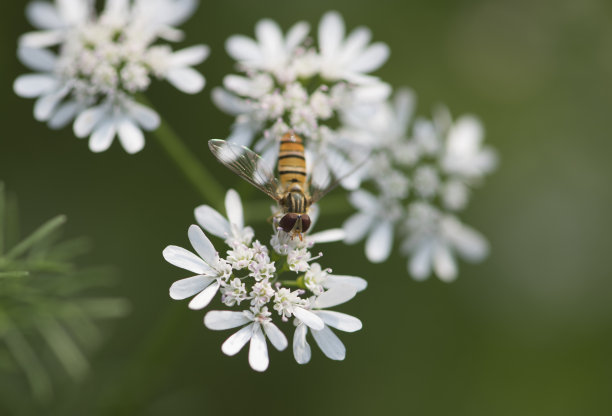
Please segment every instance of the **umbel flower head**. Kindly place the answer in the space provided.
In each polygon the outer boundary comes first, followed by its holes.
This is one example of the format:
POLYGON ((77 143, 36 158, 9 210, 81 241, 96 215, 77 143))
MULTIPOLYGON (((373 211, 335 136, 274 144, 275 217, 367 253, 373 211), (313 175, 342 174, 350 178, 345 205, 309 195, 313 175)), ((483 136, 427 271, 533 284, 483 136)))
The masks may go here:
POLYGON ((463 116, 454 121, 446 108, 438 108, 432 120, 420 118, 411 124, 415 96, 408 90, 400 90, 392 101, 367 109, 367 113, 353 114, 345 119, 345 129, 361 135, 363 142, 372 143, 372 154, 364 179, 369 188, 354 191, 348 198, 358 212, 346 220, 343 227, 346 233, 345 242, 352 243, 366 239, 366 257, 373 262, 383 262, 390 255, 396 235, 402 240, 401 251, 409 257, 408 271, 416 280, 426 279, 433 271, 441 280, 450 281, 457 277, 456 255, 468 261, 480 261, 488 254, 488 244, 482 235, 461 222, 457 217, 458 212, 467 206, 471 189, 481 183, 486 175, 496 169, 497 157, 493 149, 482 145, 484 131, 480 121, 473 116, 463 116))
MULTIPOLYGON (((228 141, 249 146, 255 141, 253 148, 273 166, 278 152, 278 139, 288 131, 292 131, 304 138, 307 152, 326 162, 319 169, 348 170, 342 166, 362 163, 364 155, 356 135, 341 133, 337 123, 360 107, 385 101, 390 92, 390 86, 370 74, 377 69, 388 59, 389 49, 385 43, 370 43, 372 33, 365 27, 357 28, 345 37, 345 27, 342 17, 336 12, 327 12, 319 24, 316 43, 309 36, 309 24, 299 21, 284 35, 278 24, 268 19, 261 20, 255 27, 255 39, 242 35, 231 36, 226 43, 227 53, 237 61, 240 75, 232 74, 224 77, 224 87, 213 90, 213 99, 220 108, 236 118, 228 141)), ((357 187, 359 178, 356 174, 342 183, 347 187, 357 187)))
POLYGON ((331 241, 330 235, 335 234, 340 240, 344 235, 333 230, 306 236, 302 239, 293 238, 281 229, 274 230, 270 243, 271 249, 254 238, 253 229, 244 226, 241 201, 237 193, 231 189, 226 196, 227 219, 206 204, 195 209, 195 214, 200 226, 194 224, 189 228, 188 237, 195 253, 177 246, 167 246, 162 255, 170 263, 194 274, 177 281, 170 288, 170 296, 174 299, 192 298, 188 307, 198 310, 207 307, 218 294, 221 303, 232 310, 211 310, 204 316, 204 325, 211 330, 239 329, 222 344, 222 351, 229 356, 236 354, 249 342, 248 364, 256 371, 265 371, 269 364, 266 340, 278 350, 283 350, 290 344, 279 326, 292 321, 295 326, 293 352, 297 363, 304 364, 311 360, 311 350, 306 338, 309 330, 315 342, 326 356, 334 360, 344 360, 346 353, 345 346, 330 328, 345 332, 353 332, 361 329, 361 322, 356 318, 343 313, 326 310, 349 300, 366 287, 366 281, 359 277, 335 275, 316 261, 323 255, 312 256, 311 249, 317 241, 331 241), (202 228, 212 235, 223 238, 228 248, 223 255, 216 250, 202 228))
POLYGON ((19 41, 18 56, 22 62, 35 72, 20 76, 15 80, 14 90, 19 96, 36 99, 33 115, 37 120, 47 122, 51 128, 61 128, 74 120, 73 129, 78 138, 89 137, 89 148, 95 152, 107 151, 116 135, 127 153, 139 152, 145 144, 143 130, 155 130, 160 122, 158 114, 153 110, 137 102, 136 95, 145 92, 153 79, 166 80, 182 92, 193 94, 203 90, 205 78, 191 67, 204 61, 209 53, 207 46, 199 45, 174 52, 169 45, 158 40, 174 41, 182 39, 182 33, 175 28, 192 14, 197 4, 197 0, 107 0, 101 13, 97 16, 94 2, 82 0, 56 0, 55 2, 37 1, 28 5, 26 12, 29 21, 39 30, 23 35, 19 41))

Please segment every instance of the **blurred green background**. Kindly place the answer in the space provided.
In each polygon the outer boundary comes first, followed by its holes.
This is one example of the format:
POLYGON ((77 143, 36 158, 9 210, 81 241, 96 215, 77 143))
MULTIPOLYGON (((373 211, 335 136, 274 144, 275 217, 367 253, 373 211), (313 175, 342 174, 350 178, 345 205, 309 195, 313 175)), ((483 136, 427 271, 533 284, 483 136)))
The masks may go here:
MULTIPOLYGON (((17 36, 30 29, 23 12, 25 1, 3 2, 0 17, 0 120, 0 179, 19 196, 23 229, 27 232, 55 214, 68 215, 68 236, 89 235, 95 247, 81 262, 112 265, 120 271, 119 285, 105 292, 131 300, 132 314, 108 326, 109 341, 91 357, 93 371, 78 385, 57 370, 55 401, 40 405, 29 398, 24 380, 24 394, 17 413, 65 415, 102 414, 158 415, 177 414, 264 414, 556 415, 612 415, 612 363, 611 194, 612 3, 606 0, 390 1, 241 1, 205 2, 183 27, 188 35, 184 44, 207 43, 213 55, 198 68, 208 77, 205 92, 189 97, 160 82, 147 93, 153 104, 227 188, 249 189, 215 162, 207 150, 206 140, 226 137, 232 119, 213 107, 209 93, 233 67, 223 48, 225 39, 236 32, 252 36, 255 21, 269 16, 286 28, 303 18, 315 27, 325 10, 340 10, 349 29, 362 25, 371 27, 375 40, 390 44, 391 58, 377 74, 396 87, 408 85, 418 94, 417 114, 428 115, 435 104, 444 102, 454 114, 473 113, 481 117, 486 127, 488 143, 499 149, 501 167, 475 195, 463 219, 489 237, 493 252, 482 265, 462 265, 459 280, 449 285, 434 278, 419 284, 408 277, 404 258, 397 256, 383 265, 370 265, 362 255, 364 247, 327 246, 325 264, 342 273, 367 277, 370 287, 341 310, 362 318, 364 330, 340 336, 349 350, 345 362, 331 362, 317 350, 306 367, 296 364, 290 352, 271 351, 271 367, 262 375, 248 368, 246 348, 236 357, 224 357, 219 348, 229 332, 211 332, 202 326, 203 314, 167 297, 169 285, 186 274, 164 262, 160 252, 167 244, 188 245, 186 231, 201 200, 150 135, 144 151, 130 157, 115 142, 110 151, 95 155, 67 129, 54 132, 32 118, 33 101, 14 96, 11 82, 26 70, 15 58, 17 36)), ((319 229, 341 225, 343 215, 323 216, 319 229)), ((255 224, 259 235, 268 231, 265 221, 255 224)))

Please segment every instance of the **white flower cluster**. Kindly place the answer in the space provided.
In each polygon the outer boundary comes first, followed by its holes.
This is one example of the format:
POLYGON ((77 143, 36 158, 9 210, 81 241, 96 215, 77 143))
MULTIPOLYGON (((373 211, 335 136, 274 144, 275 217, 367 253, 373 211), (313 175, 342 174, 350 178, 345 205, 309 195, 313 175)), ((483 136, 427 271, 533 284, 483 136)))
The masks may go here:
POLYGON ((341 135, 337 126, 343 114, 353 112, 365 105, 384 102, 390 94, 390 86, 368 73, 379 68, 388 58, 389 50, 387 45, 379 42, 370 44, 371 32, 365 27, 356 28, 345 38, 344 22, 337 12, 328 12, 322 18, 318 28, 318 48, 309 37, 309 25, 304 22, 296 23, 284 36, 277 23, 267 19, 258 22, 255 28, 256 40, 240 35, 231 36, 226 43, 227 53, 237 61, 241 75, 227 75, 224 79, 224 87, 213 90, 213 100, 224 111, 237 117, 228 140, 248 147, 257 138, 254 149, 273 166, 278 152, 278 141, 287 131, 292 131, 304 138, 307 152, 328 160, 321 164, 322 169, 337 170, 339 165, 349 165, 363 162, 364 153, 359 151, 359 142, 351 135, 341 135))
POLYGON ((174 41, 182 39, 182 32, 174 28, 192 15, 198 0, 107 0, 101 13, 97 16, 94 2, 82 0, 56 0, 55 3, 41 1, 31 2, 26 11, 31 24, 41 30, 24 34, 19 42, 18 55, 23 64, 37 72, 18 77, 14 84, 14 91, 22 97, 37 98, 33 113, 37 120, 47 122, 51 128, 60 128, 75 120, 73 127, 75 135, 80 138, 89 137, 89 147, 93 152, 107 151, 116 135, 127 153, 139 152, 144 146, 143 130, 155 130, 161 122, 156 112, 136 101, 135 95, 146 91, 153 78, 166 80, 185 93, 193 94, 202 90, 206 79, 191 67, 204 61, 209 53, 207 46, 199 45, 173 52, 169 45, 157 43, 158 39, 174 41))
POLYGON ((415 279, 426 279, 433 271, 441 280, 450 281, 457 277, 457 269, 454 253, 469 261, 480 261, 488 254, 488 245, 483 236, 459 221, 455 214, 467 205, 471 187, 480 184, 484 176, 495 169, 497 162, 496 153, 490 148, 482 145, 483 131, 481 123, 474 116, 462 116, 453 122, 447 110, 443 108, 437 109, 432 120, 417 119, 409 132, 414 104, 413 94, 407 90, 400 90, 392 102, 367 109, 367 113, 357 114, 345 120, 346 129, 361 135, 364 142, 372 143, 372 155, 366 176, 373 184, 375 194, 362 189, 352 192, 350 202, 359 210, 343 224, 347 243, 354 243, 366 237, 366 255, 370 261, 381 262, 387 259, 391 251, 395 232, 400 234, 402 252, 409 257, 408 270, 415 279))
POLYGON ((213 331, 242 327, 223 343, 222 350, 227 355, 235 355, 249 342, 249 365, 256 371, 265 371, 269 364, 266 337, 278 351, 288 347, 287 338, 273 321, 276 316, 282 323, 292 319, 294 324, 293 352, 297 363, 304 364, 310 361, 311 351, 306 336, 309 331, 324 354, 332 360, 344 360, 346 351, 343 344, 329 327, 350 333, 361 329, 361 321, 350 315, 326 309, 346 302, 366 287, 366 281, 358 277, 333 275, 330 269, 323 269, 309 251, 315 242, 330 241, 330 235, 334 234, 341 239, 344 235, 333 230, 293 239, 282 230, 276 230, 271 240, 272 251, 254 238, 253 229, 244 226, 241 201, 237 193, 231 189, 226 196, 227 219, 209 206, 201 206, 195 209, 196 220, 208 233, 224 239, 229 248, 224 257, 220 256, 201 228, 196 225, 190 226, 188 234, 190 242, 197 255, 181 247, 169 246, 163 251, 164 258, 171 264, 194 273, 194 276, 176 281, 170 288, 170 296, 174 299, 193 297, 189 304, 190 309, 203 309, 220 292, 220 302, 228 307, 236 307, 240 310, 212 310, 205 315, 204 324, 213 331), (292 279, 279 281, 281 275, 292 279))

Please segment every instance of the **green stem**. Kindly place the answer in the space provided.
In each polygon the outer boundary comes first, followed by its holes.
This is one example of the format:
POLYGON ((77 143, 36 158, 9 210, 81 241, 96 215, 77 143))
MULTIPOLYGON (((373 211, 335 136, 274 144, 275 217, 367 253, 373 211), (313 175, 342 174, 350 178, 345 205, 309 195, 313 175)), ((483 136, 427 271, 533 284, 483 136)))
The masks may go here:
POLYGON ((222 202, 224 199, 224 192, 214 176, 204 167, 167 123, 162 119, 159 127, 154 133, 159 143, 176 165, 204 199, 210 204, 218 208, 222 206, 222 202))
MULTIPOLYGON (((181 139, 164 119, 160 117, 160 125, 153 133, 156 137, 158 142, 189 181, 206 201, 217 208, 221 207, 224 199, 224 191, 215 178, 187 147, 181 139)), ((137 100, 150 107, 154 108, 150 101, 143 95, 139 95, 137 100)))

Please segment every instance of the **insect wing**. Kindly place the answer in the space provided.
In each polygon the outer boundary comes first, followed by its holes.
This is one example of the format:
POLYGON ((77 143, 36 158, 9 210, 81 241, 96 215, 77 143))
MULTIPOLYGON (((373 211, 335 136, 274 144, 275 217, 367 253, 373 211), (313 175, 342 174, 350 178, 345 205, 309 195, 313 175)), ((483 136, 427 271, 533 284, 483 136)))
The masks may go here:
POLYGON ((279 182, 265 160, 247 147, 224 141, 225 140, 209 140, 209 147, 211 151, 220 162, 242 178, 274 199, 278 200, 278 193, 280 186, 279 182))
MULTIPOLYGON (((310 184, 311 204, 315 203, 342 182, 354 174, 357 178, 357 171, 367 163, 369 157, 364 157, 361 162, 356 164, 350 161, 347 156, 342 155, 338 152, 328 149, 326 155, 320 155, 311 169, 310 184)), ((357 182, 354 187, 358 186, 357 182)), ((308 159, 312 160, 312 156, 308 159)))

